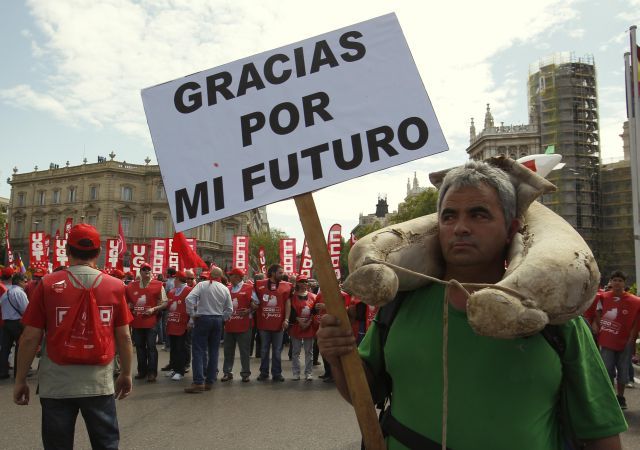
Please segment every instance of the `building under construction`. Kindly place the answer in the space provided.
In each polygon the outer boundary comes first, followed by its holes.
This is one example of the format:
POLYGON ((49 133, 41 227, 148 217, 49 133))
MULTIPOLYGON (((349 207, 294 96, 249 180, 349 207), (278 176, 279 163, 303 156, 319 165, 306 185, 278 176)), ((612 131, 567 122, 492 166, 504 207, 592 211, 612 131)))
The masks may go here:
POLYGON ((537 126, 540 134, 540 144, 543 151, 561 154, 566 165, 562 170, 552 172, 547 178, 559 188, 557 192, 543 196, 542 202, 570 223, 583 237, 597 256, 598 252, 598 234, 600 227, 600 200, 599 195, 600 151, 598 117, 598 106, 596 84, 596 71, 592 56, 577 58, 573 56, 558 55, 531 66, 528 81, 530 124, 537 126))

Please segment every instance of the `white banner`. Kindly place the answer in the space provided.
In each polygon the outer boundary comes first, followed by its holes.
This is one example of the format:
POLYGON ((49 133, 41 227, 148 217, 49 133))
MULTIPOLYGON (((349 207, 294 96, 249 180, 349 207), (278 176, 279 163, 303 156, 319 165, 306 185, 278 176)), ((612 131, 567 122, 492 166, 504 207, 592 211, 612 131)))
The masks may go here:
POLYGON ((246 272, 248 267, 249 251, 249 237, 242 235, 234 235, 233 240, 233 257, 232 264, 233 268, 238 268, 243 270, 246 272))
POLYGON ((384 16, 143 90, 142 99, 176 230, 181 231, 254 208, 447 150, 446 142, 395 14, 384 16))
POLYGON ((168 254, 167 243, 167 239, 163 238, 152 238, 151 241, 151 259, 150 264, 152 267, 152 273, 155 275, 162 274, 164 269, 168 254))

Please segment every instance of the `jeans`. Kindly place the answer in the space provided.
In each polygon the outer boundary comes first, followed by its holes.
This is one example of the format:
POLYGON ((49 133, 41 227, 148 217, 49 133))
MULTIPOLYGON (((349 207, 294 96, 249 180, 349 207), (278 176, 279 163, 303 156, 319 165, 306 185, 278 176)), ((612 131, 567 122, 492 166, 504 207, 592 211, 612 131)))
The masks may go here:
POLYGON ((8 360, 11 349, 15 342, 14 361, 14 379, 17 368, 17 360, 19 339, 23 329, 23 326, 19 320, 5 320, 1 339, 0 340, 1 345, 0 352, 0 376, 6 377, 9 373, 8 364, 8 360))
POLYGON ((218 369, 218 359, 220 342, 223 328, 223 321, 222 316, 216 315, 209 315, 205 316, 195 317, 192 338, 193 350, 192 348, 192 357, 193 383, 201 385, 202 383, 211 384, 216 380, 218 369), (206 369, 204 367, 207 357, 206 369))
POLYGON ((240 373, 242 377, 248 376, 251 374, 250 369, 250 351, 251 329, 249 329, 244 332, 236 333, 229 332, 225 333, 224 347, 224 355, 223 372, 226 374, 232 374, 235 355, 236 342, 239 350, 241 365, 241 371, 240 373))
POLYGON ((185 371, 187 355, 186 341, 187 333, 186 331, 183 335, 168 335, 170 346, 170 365, 172 370, 184 376, 185 371))
POLYGON ((273 331, 259 330, 261 342, 261 356, 260 373, 263 375, 269 375, 269 361, 270 351, 272 348, 273 352, 271 359, 271 373, 273 377, 280 376, 282 372, 281 365, 281 355, 283 343, 283 331, 273 331))
POLYGON ((299 338, 291 337, 292 359, 292 368, 293 376, 296 377, 300 375, 300 357, 301 349, 304 348, 305 359, 304 372, 305 375, 311 375, 313 364, 313 337, 309 338, 299 338))
POLYGON ((59 399, 41 398, 42 414, 42 438, 44 450, 55 449, 72 449, 74 445, 74 433, 77 415, 79 410, 84 418, 92 449, 119 449, 119 432, 114 395, 99 396, 59 399))
POLYGON ((143 376, 148 375, 157 375, 158 363, 158 354, 156 346, 157 333, 155 328, 133 328, 133 341, 136 348, 137 364, 138 364, 137 369, 138 374, 143 376))
POLYGON ((629 371, 628 366, 631 360, 634 344, 629 344, 621 351, 616 351, 604 347, 600 349, 601 356, 610 378, 612 382, 616 379, 619 385, 625 385, 629 380, 629 371))

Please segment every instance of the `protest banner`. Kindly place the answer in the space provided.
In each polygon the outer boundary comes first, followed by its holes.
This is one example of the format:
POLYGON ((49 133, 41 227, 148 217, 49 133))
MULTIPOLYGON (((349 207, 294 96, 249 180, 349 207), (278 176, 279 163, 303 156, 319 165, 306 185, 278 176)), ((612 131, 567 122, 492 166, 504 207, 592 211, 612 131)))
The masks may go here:
MULTIPOLYGON (((160 166, 176 231, 181 231, 288 198, 294 199, 324 295, 328 313, 336 315, 347 328, 348 320, 311 192, 338 183, 447 150, 447 144, 395 14, 380 17, 142 90, 142 99, 157 158, 160 166)), ((359 357, 355 351, 341 359, 366 449, 384 448, 384 443, 359 357)))
POLYGON ((235 235, 233 237, 233 252, 232 267, 241 269, 246 272, 248 268, 249 252, 249 236, 235 235))
POLYGON ((162 274, 165 266, 168 259, 167 239, 163 238, 152 238, 151 241, 151 256, 149 264, 151 265, 152 269, 152 273, 155 275, 162 274))
POLYGON ((46 237, 44 232, 30 232, 30 243, 29 247, 30 251, 30 256, 29 265, 34 268, 39 268, 44 270, 48 270, 48 262, 49 264, 48 256, 45 252, 45 248, 46 244, 45 241, 46 237))
POLYGON ((313 263, 307 242, 305 238, 301 254, 300 269, 300 275, 304 275, 308 278, 312 278, 312 271, 313 263))
POLYGON ((68 258, 66 251, 66 247, 67 241, 63 239, 55 238, 53 242, 54 242, 53 249, 53 269, 61 266, 65 266, 65 267, 69 265, 68 258))
POLYGON ((118 265, 120 250, 119 252, 120 245, 119 238, 105 240, 106 250, 104 269, 111 271, 117 268, 123 270, 118 265))
POLYGON ((266 257, 265 250, 263 246, 261 246, 260 245, 258 254, 259 254, 258 258, 259 262, 259 272, 265 275, 267 274, 266 261, 266 257))
POLYGON ((296 268, 296 238, 284 238, 280 240, 280 264, 286 274, 295 274, 297 269, 296 268))
POLYGON ((333 224, 328 232, 327 245, 330 258, 336 277, 339 281, 341 278, 340 257, 341 251, 341 235, 342 227, 338 224, 333 224))
POLYGON ((141 265, 145 262, 147 257, 148 245, 144 244, 132 244, 131 247, 131 264, 130 262, 131 269, 135 274, 137 276, 141 265))

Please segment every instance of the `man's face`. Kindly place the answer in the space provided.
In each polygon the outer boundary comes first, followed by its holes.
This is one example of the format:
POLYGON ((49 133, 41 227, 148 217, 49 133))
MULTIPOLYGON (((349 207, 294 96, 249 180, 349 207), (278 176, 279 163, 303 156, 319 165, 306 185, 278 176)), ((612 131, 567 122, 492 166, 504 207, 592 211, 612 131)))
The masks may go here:
POLYGON ((242 277, 236 274, 230 274, 229 277, 231 284, 235 286, 236 285, 242 281, 242 277))
POLYGON ((305 280, 305 282, 298 282, 296 285, 296 292, 301 295, 304 294, 306 294, 308 290, 308 284, 305 280))
POLYGON ((507 230, 503 213, 497 193, 494 188, 482 183, 479 187, 464 187, 453 191, 449 190, 443 199, 439 216, 439 238, 442 251, 447 266, 464 267, 487 267, 491 264, 504 264, 505 251, 513 234, 517 229, 517 221, 512 225, 511 230, 507 230))
POLYGON ((618 295, 622 294, 624 290, 625 286, 625 281, 623 278, 619 277, 614 277, 610 279, 609 284, 611 288, 611 291, 618 295))
POLYGON ((150 281, 151 277, 151 270, 146 268, 140 270, 140 276, 142 281, 146 283, 146 282, 150 281))
POLYGON ((272 281, 276 282, 281 281, 284 274, 284 270, 283 268, 279 268, 276 272, 273 273, 272 277, 272 281))

